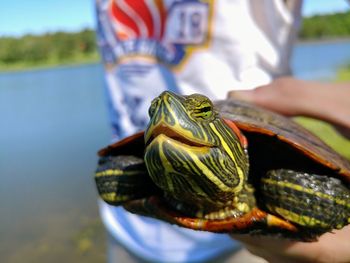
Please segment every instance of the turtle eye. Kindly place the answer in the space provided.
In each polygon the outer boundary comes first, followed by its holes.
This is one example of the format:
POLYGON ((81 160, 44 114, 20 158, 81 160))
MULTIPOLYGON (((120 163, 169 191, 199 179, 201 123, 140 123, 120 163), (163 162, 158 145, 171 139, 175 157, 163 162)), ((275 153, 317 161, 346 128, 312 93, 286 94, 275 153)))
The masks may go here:
POLYGON ((196 106, 193 110, 192 115, 197 118, 207 119, 211 117, 213 114, 213 108, 212 104, 208 101, 203 101, 200 105, 196 106))
POLYGON ((160 98, 158 97, 154 99, 153 99, 151 103, 151 107, 150 105, 148 112, 150 118, 152 118, 159 104, 160 100, 160 98))

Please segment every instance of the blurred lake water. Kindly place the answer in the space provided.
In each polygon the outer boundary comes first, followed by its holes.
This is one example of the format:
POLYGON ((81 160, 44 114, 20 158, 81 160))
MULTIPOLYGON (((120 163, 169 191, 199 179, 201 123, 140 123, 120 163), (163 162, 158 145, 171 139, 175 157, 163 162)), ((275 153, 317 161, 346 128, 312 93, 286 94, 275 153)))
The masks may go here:
POLYGON ((0 205, 1 209, 0 224, 0 262, 95 262, 102 261, 104 256, 104 239, 100 233, 95 233, 99 225, 93 174, 96 164, 96 151, 110 141, 110 134, 103 95, 103 73, 101 65, 85 65, 83 66, 0 74, 0 118, 1 122, 0 137, 0 205), (97 242, 95 238, 102 239, 97 242))
POLYGON ((331 80, 335 78, 337 70, 342 67, 350 65, 350 40, 343 40, 341 41, 320 42, 308 43, 299 43, 295 48, 291 63, 293 72, 296 77, 307 80, 331 80))
MULTIPOLYGON (((95 151, 109 143, 111 137, 104 100, 103 81, 103 69, 100 64, 0 74, 0 179, 0 205, 1 209, 0 226, 0 262, 103 262, 105 258, 105 249, 103 229, 99 219, 96 203, 97 194, 94 186, 93 175, 97 159, 95 151)), ((308 79, 330 80, 335 77, 338 68, 350 63, 350 41, 328 43, 304 43, 296 46, 292 62, 293 71, 298 78, 308 79)))

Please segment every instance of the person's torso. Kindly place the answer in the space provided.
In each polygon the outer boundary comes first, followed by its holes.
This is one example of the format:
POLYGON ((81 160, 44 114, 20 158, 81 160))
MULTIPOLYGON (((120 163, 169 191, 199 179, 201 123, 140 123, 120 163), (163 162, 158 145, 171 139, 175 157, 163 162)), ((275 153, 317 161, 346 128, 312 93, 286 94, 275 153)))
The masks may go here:
MULTIPOLYGON (((170 0, 97 0, 98 31, 97 37, 106 71, 106 79, 111 118, 116 138, 120 138, 144 128, 148 120, 147 113, 151 100, 165 90, 170 90, 184 94, 201 93, 213 99, 224 99, 230 89, 248 89, 267 83, 275 77, 289 73, 289 58, 300 14, 300 2, 293 7, 286 8, 285 1, 275 0, 190 0, 186 1, 170 0)), ((157 254, 154 260, 165 261, 177 254, 179 258, 185 258, 189 261, 219 253, 237 246, 227 237, 175 228, 158 221, 136 217, 117 208, 102 204, 102 216, 107 227, 116 238, 142 256, 157 254), (177 243, 168 245, 172 241, 177 243)))

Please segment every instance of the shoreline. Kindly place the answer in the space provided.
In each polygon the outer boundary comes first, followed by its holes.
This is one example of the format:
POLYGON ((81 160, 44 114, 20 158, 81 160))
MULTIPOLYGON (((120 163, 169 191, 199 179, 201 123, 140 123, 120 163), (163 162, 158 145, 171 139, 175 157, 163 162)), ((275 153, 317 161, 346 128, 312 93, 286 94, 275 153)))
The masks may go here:
POLYGON ((316 39, 298 39, 295 44, 297 45, 310 44, 326 44, 339 43, 350 42, 350 36, 348 37, 338 38, 334 38, 316 39))
POLYGON ((54 69, 63 68, 76 67, 84 65, 92 65, 101 63, 102 62, 98 59, 96 60, 86 61, 76 62, 68 63, 70 62, 59 64, 53 64, 39 65, 27 67, 26 66, 20 67, 15 67, 7 69, 0 67, 0 75, 5 74, 18 73, 34 71, 38 71, 54 69))
POLYGON ((8 65, 0 64, 0 74, 7 73, 11 73, 28 71, 39 70, 44 70, 54 68, 63 67, 76 66, 83 65, 96 64, 100 62, 101 60, 99 53, 95 52, 97 53, 92 54, 92 55, 81 58, 73 58, 64 62, 48 61, 44 63, 32 64, 34 65, 28 64, 26 62, 11 64, 13 65, 8 65))
MULTIPOLYGON (((63 63, 53 62, 48 62, 40 64, 34 65, 29 65, 24 62, 6 66, 4 64, 0 64, 0 74, 12 73, 28 71, 39 70, 44 70, 53 68, 66 67, 83 65, 96 64, 101 62, 100 54, 96 53, 90 57, 79 59, 73 59, 69 61, 63 63)), ((316 39, 298 39, 294 45, 306 45, 329 44, 350 42, 350 37, 346 37, 342 38, 338 38, 316 39)))

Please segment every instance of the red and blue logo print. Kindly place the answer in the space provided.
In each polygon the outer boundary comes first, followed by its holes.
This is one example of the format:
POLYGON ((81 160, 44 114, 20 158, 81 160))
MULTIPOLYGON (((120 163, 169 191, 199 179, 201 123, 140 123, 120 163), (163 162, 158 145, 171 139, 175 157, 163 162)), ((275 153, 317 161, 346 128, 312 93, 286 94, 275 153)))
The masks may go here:
POLYGON ((210 23, 212 15, 212 1, 196 0, 171 0, 110 0, 108 4, 107 10, 110 22, 110 28, 115 42, 112 49, 116 61, 124 57, 137 56, 152 56, 164 63, 175 66, 180 64, 196 48, 205 46, 208 42, 210 37, 210 23))

